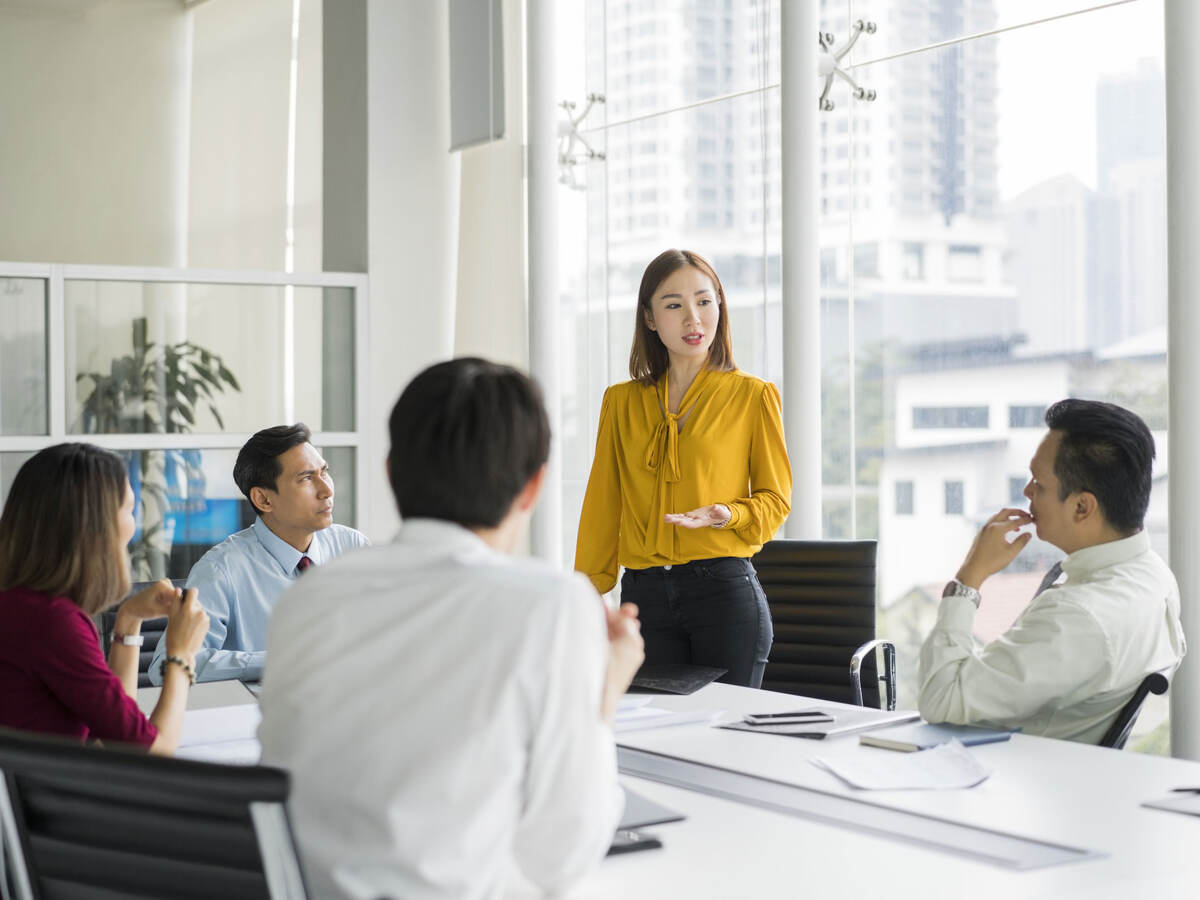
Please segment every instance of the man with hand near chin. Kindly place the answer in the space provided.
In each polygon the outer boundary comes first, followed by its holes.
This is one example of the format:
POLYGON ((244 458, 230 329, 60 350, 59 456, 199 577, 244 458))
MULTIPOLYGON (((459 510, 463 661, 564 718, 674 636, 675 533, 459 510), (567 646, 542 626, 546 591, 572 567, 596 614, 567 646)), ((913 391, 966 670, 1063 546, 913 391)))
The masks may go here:
MULTIPOLYGON (((200 602, 209 615, 210 627, 203 646, 196 656, 196 680, 260 680, 265 662, 267 625, 276 600, 306 568, 326 563, 349 550, 369 545, 367 538, 355 529, 333 523, 334 483, 327 463, 311 442, 311 431, 302 423, 270 427, 253 435, 240 450, 233 471, 235 482, 259 515, 255 522, 209 550, 191 569, 186 588, 197 588, 200 602)), ((148 673, 153 684, 161 684, 165 646, 160 640, 148 673)))
POLYGON ((1019 727, 1028 733, 1097 744, 1145 675, 1177 666, 1186 650, 1181 624, 1178 586, 1166 564, 1152 549, 1143 525, 1150 497, 1154 440, 1141 418, 1114 404, 1068 398, 1051 406, 1044 415, 1048 430, 1030 463, 1031 477, 1024 491, 1030 510, 1004 509, 985 522, 954 579, 946 586, 935 626, 921 649, 919 711, 927 721, 1019 727), (1032 523, 1039 537, 1068 555, 1048 573, 1036 597, 1005 634, 983 647, 973 639, 973 626, 983 581, 1006 567, 1033 537, 1018 530, 1032 523), (1061 571, 1067 580, 1055 584, 1061 571))

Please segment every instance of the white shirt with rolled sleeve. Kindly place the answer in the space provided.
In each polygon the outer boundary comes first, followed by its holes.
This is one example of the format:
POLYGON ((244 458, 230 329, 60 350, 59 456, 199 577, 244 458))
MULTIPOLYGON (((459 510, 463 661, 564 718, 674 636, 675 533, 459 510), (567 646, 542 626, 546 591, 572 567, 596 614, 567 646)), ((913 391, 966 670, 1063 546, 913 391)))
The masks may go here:
POLYGON ((263 762, 292 772, 291 813, 312 895, 321 897, 488 898, 500 895, 514 862, 528 880, 549 892, 564 890, 593 867, 607 851, 622 809, 612 732, 599 715, 608 652, 603 603, 583 576, 557 572, 536 561, 499 554, 468 530, 443 521, 406 520, 396 540, 312 570, 281 598, 269 624, 268 659, 261 697, 263 762))
POLYGON ((972 636, 976 607, 968 597, 943 597, 935 626, 921 648, 919 711, 930 722, 982 723, 1021 728, 1027 733, 1096 744, 1147 673, 1177 667, 1186 649, 1180 619, 1180 601, 1176 580, 1163 560, 1153 551, 1144 530, 1124 539, 1088 547, 1066 556, 1061 566, 1068 579, 1041 592, 1003 635, 981 647, 972 636))

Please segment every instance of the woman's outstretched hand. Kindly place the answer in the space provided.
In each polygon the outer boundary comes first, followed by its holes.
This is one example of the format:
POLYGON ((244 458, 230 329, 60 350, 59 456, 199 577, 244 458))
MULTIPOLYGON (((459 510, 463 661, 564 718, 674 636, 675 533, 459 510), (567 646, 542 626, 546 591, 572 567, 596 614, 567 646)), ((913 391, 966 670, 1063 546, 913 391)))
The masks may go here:
POLYGON ((664 522, 682 527, 693 529, 709 527, 721 528, 731 519, 731 513, 728 507, 722 504, 713 504, 683 513, 665 514, 664 522))

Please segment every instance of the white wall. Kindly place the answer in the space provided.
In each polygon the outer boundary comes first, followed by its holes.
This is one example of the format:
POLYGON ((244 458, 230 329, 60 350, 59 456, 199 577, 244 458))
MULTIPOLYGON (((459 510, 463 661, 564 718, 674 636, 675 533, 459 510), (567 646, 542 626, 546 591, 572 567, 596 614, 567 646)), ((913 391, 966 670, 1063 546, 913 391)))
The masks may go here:
POLYGON ((421 368, 451 355, 454 350, 460 159, 448 152, 449 138, 447 13, 444 4, 368 0, 368 270, 370 275, 369 368, 367 383, 358 389, 367 391, 367 421, 361 426, 368 439, 367 470, 358 476, 368 480, 368 508, 360 512, 360 521, 373 541, 387 540, 399 522, 384 474, 389 413, 402 388, 421 368))
POLYGON ((0 259, 16 261, 96 263, 170 266, 180 264, 184 253, 179 218, 186 205, 188 19, 181 5, 152 0, 123 0, 119 3, 97 3, 80 10, 0 7, 0 121, 4 122, 0 151, 0 259))
POLYGON ((505 135, 502 139, 462 151, 454 354, 477 355, 525 369, 529 368, 526 302, 525 244, 524 109, 522 0, 505 0, 502 10, 504 34, 504 106, 505 135))

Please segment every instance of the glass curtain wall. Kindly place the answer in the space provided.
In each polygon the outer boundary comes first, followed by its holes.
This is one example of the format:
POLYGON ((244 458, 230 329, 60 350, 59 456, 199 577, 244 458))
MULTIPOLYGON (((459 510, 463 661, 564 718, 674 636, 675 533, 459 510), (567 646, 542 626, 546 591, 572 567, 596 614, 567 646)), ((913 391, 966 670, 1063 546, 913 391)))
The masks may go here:
MULTIPOLYGON (((820 113, 819 194, 823 426, 823 517, 825 537, 879 539, 878 631, 899 644, 902 705, 915 704, 917 650, 932 621, 941 592, 981 523, 997 509, 1019 501, 1047 405, 1067 395, 1108 400, 1135 409, 1154 429, 1158 452, 1148 527, 1155 548, 1166 557, 1167 408, 1164 99, 1161 3, 1066 0, 821 0, 821 27, 840 47, 858 18, 876 23, 844 61, 860 84, 877 92, 874 103, 854 99, 844 83, 833 88, 834 110, 820 113)), ((582 158, 564 192, 564 328, 568 348, 564 428, 566 557, 570 560, 603 387, 625 379, 635 293, 643 265, 666 246, 686 246, 712 258, 730 296, 738 366, 779 383, 786 348, 779 343, 780 186, 778 3, 723 0, 578 0, 563 27, 561 82, 572 101, 594 92, 605 96, 582 127, 601 158, 582 158)), ((1015 620, 1059 551, 1035 540, 1010 569, 987 582, 977 637, 989 641, 1015 620)), ((1130 747, 1166 751, 1166 703, 1150 697, 1130 747)))
POLYGON ((564 558, 573 560, 578 517, 593 452, 601 398, 607 386, 627 379, 637 291, 644 267, 663 250, 673 247, 694 250, 712 261, 726 292, 736 363, 743 369, 777 383, 781 382, 780 295, 779 3, 696 0, 680 4, 580 0, 561 13, 564 47, 585 47, 584 53, 563 53, 558 79, 579 113, 587 95, 603 95, 579 127, 595 154, 568 168, 560 208, 564 223, 562 281, 567 370, 564 379, 564 558))

